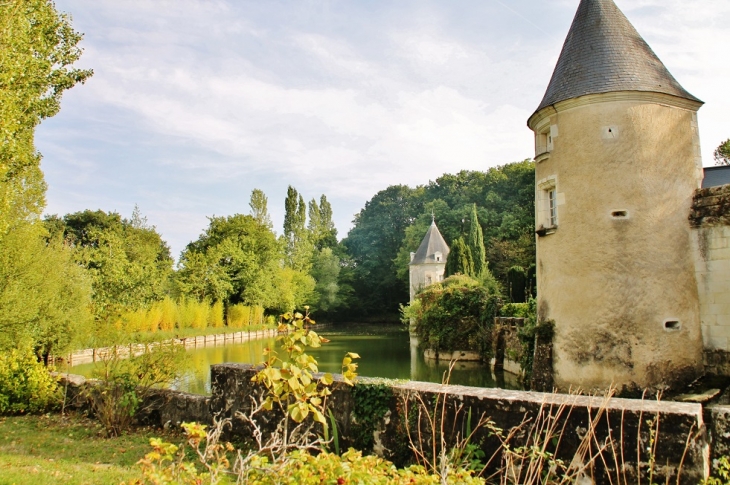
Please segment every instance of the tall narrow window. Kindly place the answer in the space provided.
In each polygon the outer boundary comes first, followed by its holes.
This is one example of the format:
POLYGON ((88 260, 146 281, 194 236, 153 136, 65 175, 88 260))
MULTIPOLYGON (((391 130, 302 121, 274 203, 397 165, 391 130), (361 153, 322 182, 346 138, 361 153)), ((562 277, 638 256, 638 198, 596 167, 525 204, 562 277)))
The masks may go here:
POLYGON ((549 216, 548 221, 550 227, 556 227, 558 222, 557 219, 557 204, 556 191, 554 186, 547 191, 549 208, 549 216))
POLYGON ((541 237, 555 232, 558 226, 558 206, 562 203, 562 194, 558 194, 557 187, 557 177, 551 176, 537 182, 536 204, 537 203, 536 233, 541 237))

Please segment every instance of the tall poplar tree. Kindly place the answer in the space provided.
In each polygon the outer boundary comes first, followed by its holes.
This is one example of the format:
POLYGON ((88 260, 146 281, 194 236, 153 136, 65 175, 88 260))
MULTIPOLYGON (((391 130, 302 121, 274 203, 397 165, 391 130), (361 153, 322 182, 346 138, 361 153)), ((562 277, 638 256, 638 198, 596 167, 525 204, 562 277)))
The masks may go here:
POLYGON ((285 203, 284 233, 285 257, 286 266, 297 271, 307 274, 311 268, 313 247, 312 240, 306 226, 307 206, 302 195, 297 192, 295 188, 289 186, 285 203))
POLYGON ((476 204, 473 204, 470 219, 470 228, 467 243, 472 255, 474 268, 474 276, 477 278, 484 276, 487 270, 486 253, 484 242, 482 229, 478 218, 476 204))
POLYGON ((0 348, 30 344, 41 354, 60 349, 72 339, 80 323, 87 318, 89 287, 70 257, 70 253, 60 241, 47 241, 48 234, 38 218, 44 209, 46 185, 40 166, 41 157, 34 144, 35 128, 45 119, 54 116, 59 111, 62 94, 79 82, 83 83, 93 72, 72 67, 81 55, 80 42, 82 35, 74 30, 67 15, 60 14, 50 0, 7 0, 0 3, 0 256, 0 336, 0 348))
POLYGON ((474 276, 474 267, 472 255, 470 248, 465 243, 462 237, 458 237, 452 244, 447 260, 445 271, 447 277, 456 274, 460 274, 473 277, 474 276))
POLYGON ((250 214, 256 221, 272 230, 273 226, 270 215, 268 211, 268 198, 262 190, 258 189, 253 189, 250 198, 249 207, 250 205, 250 214))

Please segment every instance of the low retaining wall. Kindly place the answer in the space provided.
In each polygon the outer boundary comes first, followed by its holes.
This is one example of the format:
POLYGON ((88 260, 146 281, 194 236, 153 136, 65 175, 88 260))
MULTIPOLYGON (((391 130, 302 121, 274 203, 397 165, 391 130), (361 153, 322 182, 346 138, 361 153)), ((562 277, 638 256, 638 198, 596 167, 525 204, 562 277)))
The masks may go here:
MULTIPOLYGON (((619 475, 635 483, 641 474, 645 479, 650 455, 646 450, 653 438, 656 443, 654 459, 657 464, 654 477, 660 483, 667 477, 675 481, 679 469, 683 483, 698 483, 709 471, 709 450, 701 404, 615 399, 558 394, 452 386, 410 381, 387 384, 391 392, 383 404, 388 408, 371 431, 374 450, 385 457, 398 462, 408 444, 407 427, 415 437, 420 419, 422 433, 429 433, 429 426, 425 426, 426 406, 432 412, 433 403, 447 401, 446 444, 450 447, 456 435, 454 429, 463 433, 469 411, 474 424, 482 414, 492 420, 493 428, 481 428, 471 442, 479 443, 487 458, 496 453, 491 466, 496 469, 502 462, 500 440, 494 433, 494 428, 500 428, 505 436, 511 434, 510 445, 513 450, 526 444, 538 428, 549 426, 556 430, 546 446, 550 450, 553 436, 561 443, 555 455, 571 464, 581 446, 595 450, 598 446, 607 446, 600 457, 594 457, 591 473, 597 483, 608 483, 619 475), (653 437, 648 422, 659 419, 659 433, 653 437)), ((244 425, 236 417, 236 412, 249 413, 252 404, 251 396, 257 396, 262 391, 250 382, 256 368, 248 365, 222 364, 212 367, 212 385, 211 410, 234 420, 234 430, 244 430, 244 425)), ((337 383, 329 404, 336 418, 341 443, 345 446, 356 444, 362 431, 356 418, 359 404, 353 397, 353 388, 337 383)), ((383 381, 363 379, 357 386, 383 386, 383 381)), ((441 415, 441 407, 436 414, 441 415)))
POLYGON ((131 344, 83 350, 71 353, 67 356, 52 356, 52 362, 66 362, 70 366, 87 363, 92 363, 116 352, 118 356, 125 358, 143 354, 156 345, 173 343, 183 345, 187 348, 193 348, 213 346, 259 339, 267 337, 277 336, 277 329, 267 329, 269 330, 246 331, 181 338, 147 344, 131 344))
MULTIPOLYGON (((434 415, 433 403, 439 403, 436 415, 441 416, 441 404, 446 402, 443 427, 445 443, 449 448, 458 433, 464 433, 469 412, 473 426, 482 415, 492 420, 490 426, 479 429, 471 441, 482 447, 487 459, 497 452, 490 467, 497 470, 502 462, 500 440, 494 430, 499 427, 513 450, 530 442, 531 438, 542 433, 540 429, 548 427, 556 431, 545 446, 566 462, 586 467, 586 475, 595 483, 635 483, 645 481, 650 462, 655 463, 654 479, 657 484, 669 477, 674 484, 679 471, 681 483, 696 484, 708 475, 711 460, 730 453, 730 406, 716 406, 705 409, 699 404, 580 396, 560 394, 451 386, 419 382, 397 382, 360 378, 356 389, 345 385, 337 375, 329 405, 336 419, 341 446, 369 447, 377 453, 398 463, 410 456, 408 432, 415 438, 419 428, 426 442, 431 438, 426 415, 434 415), (592 462, 584 453, 581 464, 579 449, 594 454, 592 462), (370 428, 359 416, 369 411, 370 428), (552 438, 558 436, 559 445, 557 449, 552 438)), ((144 404, 145 411, 140 418, 147 424, 159 426, 175 425, 184 421, 213 422, 213 416, 232 418, 232 432, 239 439, 250 439, 243 421, 235 416, 237 412, 247 413, 252 407, 251 397, 261 395, 262 389, 251 382, 256 367, 240 364, 220 364, 211 367, 212 395, 208 397, 167 390, 156 390, 144 404)), ((278 417, 270 412, 258 416, 263 430, 277 425, 278 417)), ((75 388, 86 385, 75 377, 70 386, 75 388)))

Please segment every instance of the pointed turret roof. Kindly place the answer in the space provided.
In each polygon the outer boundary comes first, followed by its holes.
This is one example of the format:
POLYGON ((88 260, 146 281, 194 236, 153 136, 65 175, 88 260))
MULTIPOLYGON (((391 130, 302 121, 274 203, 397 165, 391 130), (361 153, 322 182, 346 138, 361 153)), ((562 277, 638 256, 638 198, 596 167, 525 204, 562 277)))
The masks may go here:
POLYGON ((433 220, 431 225, 428 230, 418 249, 410 263, 411 265, 418 264, 436 263, 435 253, 440 252, 443 258, 441 262, 445 262, 450 250, 436 225, 435 220, 433 220))
POLYGON ((548 106, 580 96, 620 91, 640 91, 662 93, 702 103, 679 84, 621 11, 612 0, 582 0, 579 6, 545 95, 536 112, 548 106))

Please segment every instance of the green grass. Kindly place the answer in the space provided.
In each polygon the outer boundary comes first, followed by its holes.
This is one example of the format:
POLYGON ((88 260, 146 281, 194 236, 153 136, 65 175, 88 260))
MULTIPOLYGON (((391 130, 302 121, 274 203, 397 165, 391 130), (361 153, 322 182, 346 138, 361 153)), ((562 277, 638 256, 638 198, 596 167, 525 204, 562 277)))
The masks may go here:
MULTIPOLYGON (((141 428, 121 437, 108 439, 103 437, 100 425, 95 421, 76 414, 62 417, 59 413, 39 416, 16 416, 0 417, 0 485, 21 484, 25 485, 48 484, 117 484, 140 477, 140 471, 134 464, 150 450, 149 438, 163 434, 162 430, 141 428)), ((166 439, 176 442, 181 441, 168 435, 166 439)))

